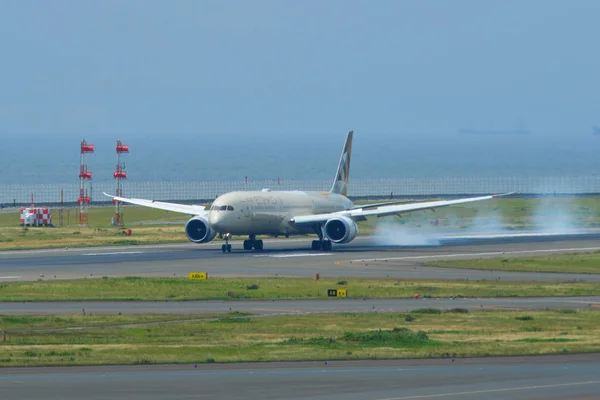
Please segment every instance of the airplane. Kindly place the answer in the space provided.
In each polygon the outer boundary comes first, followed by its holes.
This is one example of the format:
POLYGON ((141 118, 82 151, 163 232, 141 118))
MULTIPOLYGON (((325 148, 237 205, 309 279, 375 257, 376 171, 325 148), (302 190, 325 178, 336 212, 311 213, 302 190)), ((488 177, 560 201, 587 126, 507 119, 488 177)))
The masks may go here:
POLYGON ((180 204, 114 196, 103 193, 117 201, 174 212, 193 216, 185 225, 185 232, 188 239, 195 243, 210 243, 219 233, 226 241, 221 247, 222 252, 231 252, 231 245, 229 241, 232 235, 247 235, 248 239, 243 242, 243 250, 263 250, 263 241, 256 237, 260 235, 288 237, 294 235, 317 234, 318 240, 312 240, 312 251, 332 251, 332 243, 343 244, 351 242, 358 234, 357 222, 372 216, 382 217, 402 214, 408 212, 427 210, 459 204, 487 200, 511 194, 509 193, 459 199, 402 204, 398 201, 355 206, 347 196, 352 145, 353 131, 348 132, 331 189, 327 192, 287 191, 273 191, 266 189, 259 191, 235 191, 218 196, 207 211, 204 206, 180 204))

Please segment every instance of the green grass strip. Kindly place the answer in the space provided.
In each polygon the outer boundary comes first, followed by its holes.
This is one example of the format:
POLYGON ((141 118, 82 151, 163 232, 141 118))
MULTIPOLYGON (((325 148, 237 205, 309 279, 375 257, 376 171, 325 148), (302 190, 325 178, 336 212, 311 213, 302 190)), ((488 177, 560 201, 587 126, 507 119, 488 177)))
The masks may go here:
POLYGON ((205 281, 193 281, 183 278, 150 278, 129 277, 125 278, 104 278, 77 280, 56 280, 4 283, 0 284, 0 301, 55 301, 110 300, 136 301, 149 300, 192 300, 255 299, 259 300, 272 299, 319 299, 328 298, 328 289, 347 289, 347 298, 410 298, 417 294, 424 298, 448 297, 516 297, 555 296, 589 296, 600 295, 600 283, 546 282, 533 282, 529 283, 489 281, 432 281, 384 279, 341 279, 323 278, 317 281, 309 278, 210 278, 205 281))

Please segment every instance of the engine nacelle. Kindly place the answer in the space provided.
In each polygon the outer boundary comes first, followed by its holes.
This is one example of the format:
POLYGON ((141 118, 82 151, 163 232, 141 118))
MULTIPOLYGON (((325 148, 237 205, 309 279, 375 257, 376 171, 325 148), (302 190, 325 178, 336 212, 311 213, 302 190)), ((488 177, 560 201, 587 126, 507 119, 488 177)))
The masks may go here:
POLYGON ((325 223, 324 230, 325 236, 334 243, 347 243, 353 240, 356 236, 358 232, 358 228, 356 223, 351 219, 347 217, 343 216, 338 216, 340 217, 335 217, 329 220, 325 223))
POLYGON ((212 229, 209 223, 204 217, 196 216, 189 220, 186 224, 185 228, 185 232, 188 238, 191 242, 198 243, 204 243, 212 241, 215 237, 217 233, 212 229))

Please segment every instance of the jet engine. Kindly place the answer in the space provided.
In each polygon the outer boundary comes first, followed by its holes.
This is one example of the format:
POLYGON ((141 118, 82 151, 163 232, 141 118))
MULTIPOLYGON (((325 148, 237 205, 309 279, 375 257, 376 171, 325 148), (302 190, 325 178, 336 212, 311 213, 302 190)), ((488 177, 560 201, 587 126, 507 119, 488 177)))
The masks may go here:
POLYGON ((353 240, 356 236, 358 232, 358 228, 356 223, 351 219, 347 217, 343 216, 338 216, 340 217, 335 217, 329 220, 325 223, 324 230, 325 236, 334 243, 347 243, 353 240))
POLYGON ((189 220, 186 224, 185 228, 185 232, 188 238, 191 242, 198 243, 204 243, 209 242, 213 240, 217 233, 211 228, 209 223, 204 217, 196 216, 189 220))

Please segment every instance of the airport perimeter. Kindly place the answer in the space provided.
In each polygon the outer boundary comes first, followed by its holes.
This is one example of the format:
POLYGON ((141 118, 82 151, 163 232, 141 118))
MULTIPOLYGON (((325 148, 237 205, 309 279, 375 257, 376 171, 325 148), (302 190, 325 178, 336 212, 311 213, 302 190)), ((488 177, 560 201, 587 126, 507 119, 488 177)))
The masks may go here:
MULTIPOLYGON (((353 199, 391 198, 400 199, 438 198, 464 196, 475 196, 496 193, 516 192, 518 196, 528 197, 541 196, 597 196, 600 192, 600 176, 582 176, 535 177, 527 176, 486 177, 482 176, 442 178, 350 179, 349 190, 349 197, 353 199)), ((242 180, 236 181, 215 181, 147 182, 123 181, 123 196, 128 197, 187 203, 209 203, 222 194, 232 191, 259 190, 265 189, 278 190, 328 191, 332 184, 331 180, 288 180, 284 179, 264 180, 242 180)), ((0 204, 7 206, 22 206, 31 204, 32 195, 36 203, 51 206, 59 204, 61 200, 61 190, 65 206, 76 204, 80 191, 79 183, 48 183, 46 184, 0 184, 0 204)), ((115 182, 97 182, 91 181, 89 194, 94 205, 111 204, 101 193, 115 194, 115 182)))

